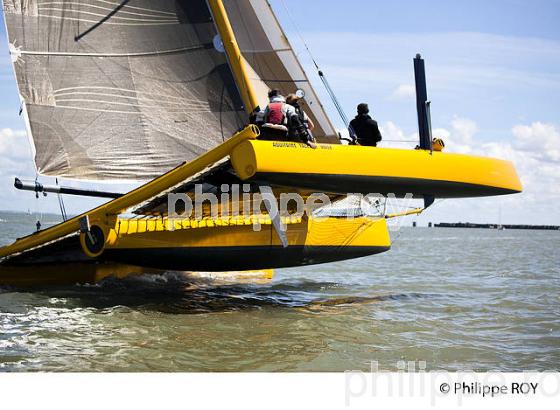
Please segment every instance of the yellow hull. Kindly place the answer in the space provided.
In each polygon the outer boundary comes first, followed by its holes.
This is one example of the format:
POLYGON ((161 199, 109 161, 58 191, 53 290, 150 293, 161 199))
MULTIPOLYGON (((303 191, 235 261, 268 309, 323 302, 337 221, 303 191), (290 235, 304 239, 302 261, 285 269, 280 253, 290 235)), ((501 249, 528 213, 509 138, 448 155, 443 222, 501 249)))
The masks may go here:
POLYGON ((139 262, 143 266, 165 269, 211 271, 254 270, 307 265, 334 261, 383 252, 390 248, 390 241, 385 219, 371 219, 367 218, 345 219, 332 218, 312 219, 305 218, 288 221, 286 235, 289 247, 284 248, 269 219, 261 218, 263 223, 258 231, 250 224, 217 225, 217 221, 196 222, 196 227, 192 227, 192 221, 178 221, 172 222, 160 219, 150 222, 134 220, 121 220, 119 228, 113 229, 108 235, 107 245, 101 257, 108 260, 123 263, 139 262))
POLYGON ((321 144, 314 150, 304 144, 291 142, 255 141, 248 140, 241 143, 234 149, 231 158, 234 169, 242 180, 263 180, 278 185, 315 190, 315 192, 381 194, 393 193, 397 195, 413 194, 417 196, 430 195, 440 198, 451 198, 485 196, 509 194, 522 192, 522 187, 512 162, 492 158, 419 150, 411 150, 325 144, 321 144))
POLYGON ((233 271, 268 270, 277 267, 289 267, 323 263, 359 257, 383 252, 390 249, 390 239, 385 219, 356 218, 352 219, 324 218, 319 219, 295 218, 287 221, 287 235, 289 247, 283 247, 268 218, 261 217, 261 230, 255 230, 249 219, 242 223, 224 224, 224 221, 200 221, 184 220, 174 221, 158 218, 148 220, 130 219, 118 219, 113 228, 108 232, 106 246, 101 254, 88 256, 82 247, 84 238, 77 235, 7 259, 0 264, 0 284, 22 284, 95 282, 110 275, 120 277, 151 272, 155 270, 226 272, 233 271))

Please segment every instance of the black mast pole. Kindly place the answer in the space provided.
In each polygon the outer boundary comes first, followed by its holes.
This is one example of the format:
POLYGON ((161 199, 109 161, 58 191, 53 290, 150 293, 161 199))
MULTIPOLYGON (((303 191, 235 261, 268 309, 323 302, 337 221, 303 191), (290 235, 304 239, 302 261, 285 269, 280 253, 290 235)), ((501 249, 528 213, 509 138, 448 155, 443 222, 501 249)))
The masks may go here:
POLYGON ((417 54, 413 61, 414 61, 414 66, 416 89, 417 110, 420 141, 419 145, 420 149, 431 150, 432 148, 431 130, 429 106, 430 102, 428 101, 424 61, 419 53, 417 54))

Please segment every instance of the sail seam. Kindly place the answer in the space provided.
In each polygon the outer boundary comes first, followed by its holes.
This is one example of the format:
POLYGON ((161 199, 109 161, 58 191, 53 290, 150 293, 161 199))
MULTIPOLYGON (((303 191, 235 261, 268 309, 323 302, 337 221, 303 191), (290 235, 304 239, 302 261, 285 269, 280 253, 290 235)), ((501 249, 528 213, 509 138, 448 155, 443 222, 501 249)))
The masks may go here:
MULTIPOLYGON (((137 104, 121 102, 110 101, 94 99, 76 98, 66 98, 64 99, 56 99, 57 107, 59 102, 82 102, 101 103, 109 105, 114 105, 135 107, 146 108, 161 108, 167 111, 172 112, 211 112, 208 105, 208 107, 200 106, 202 107, 187 107, 179 109, 175 109, 167 107, 162 107, 161 103, 157 105, 143 104, 137 104)), ((169 103, 175 105, 180 105, 173 103, 169 103)), ((163 101, 162 104, 166 104, 163 101)))
MULTIPOLYGON (((179 25, 180 23, 179 21, 161 22, 142 22, 141 23, 139 19, 137 23, 117 22, 105 22, 104 25, 109 25, 132 26, 150 26, 173 25, 179 25)), ((89 23, 97 24, 100 22, 94 20, 78 18, 62 16, 56 16, 44 14, 37 14, 37 17, 51 18, 59 20, 71 21, 75 21, 89 23)))
POLYGON ((18 53, 24 55, 33 55, 56 56, 88 57, 137 57, 157 55, 173 54, 188 51, 192 51, 206 49, 210 46, 203 44, 204 45, 159 51, 131 53, 79 53, 71 52, 49 51, 34 51, 18 50, 18 53))
MULTIPOLYGON (((69 87, 58 89, 54 91, 55 96, 63 95, 70 91, 78 93, 76 90, 102 90, 119 92, 132 93, 147 95, 156 97, 162 97, 168 99, 172 99, 177 100, 181 102, 189 102, 203 104, 208 104, 198 100, 180 97, 173 96, 165 94, 146 92, 131 90, 123 88, 112 87, 96 86, 77 86, 75 87, 69 87)), ((103 95, 127 98, 151 99, 153 98, 142 97, 128 96, 113 94, 103 94, 103 95)), ((94 94, 96 93, 88 91, 84 91, 79 93, 88 94, 94 94)))
MULTIPOLYGON (((169 15, 176 15, 176 13, 160 10, 155 10, 142 7, 128 5, 124 5, 123 10, 124 8, 131 9, 132 9, 144 11, 148 11, 156 13, 164 14, 169 15)), ((108 4, 114 7, 120 5, 117 3, 104 0, 97 0, 97 2, 102 3, 108 4)))
MULTIPOLYGON (((155 19, 160 19, 176 20, 176 14, 170 13, 163 15, 156 14, 161 12, 154 10, 145 10, 155 14, 133 12, 135 11, 128 11, 124 10, 127 6, 125 5, 118 13, 128 14, 134 16, 138 16, 147 17, 155 19)), ((114 7, 110 7, 95 5, 88 4, 84 5, 80 3, 72 2, 45 2, 40 5, 42 10, 53 8, 47 6, 66 6, 77 5, 85 7, 107 11, 111 11, 114 10, 114 7)), ((62 10, 62 8, 57 8, 57 10, 62 10)))
MULTIPOLYGON (((138 97, 104 93, 86 92, 77 91, 75 92, 69 92, 59 93, 55 92, 55 97, 56 101, 63 101, 57 99, 60 97, 77 96, 89 96, 106 97, 126 99, 131 99, 140 102, 144 101, 167 105, 186 106, 197 106, 200 108, 209 107, 209 104, 194 100, 190 101, 185 99, 176 99, 176 101, 168 101, 149 98, 138 97)), ((82 99, 85 101, 90 99, 82 99)))
MULTIPOLYGON (((113 16, 111 20, 123 20, 137 22, 160 23, 179 23, 178 19, 169 18, 165 17, 159 17, 139 18, 129 17, 113 16)), ((80 15, 84 14, 89 16, 100 17, 106 17, 102 14, 80 10, 68 10, 64 8, 58 7, 39 7, 39 10, 49 12, 72 12, 80 15)), ((60 17, 58 16, 50 15, 47 17, 60 17)), ((66 19, 66 16, 63 17, 66 19)))
MULTIPOLYGON (((110 18, 113 20, 122 20, 139 22, 146 23, 179 23, 179 20, 166 17, 151 17, 149 16, 144 18, 126 17, 114 16, 110 18)), ((65 13, 69 12, 79 14, 85 14, 89 16, 100 17, 106 17, 102 14, 94 13, 90 11, 76 10, 68 10, 61 7, 40 7, 39 10, 48 12, 55 11, 59 11, 65 13)), ((60 16, 49 15, 48 17, 52 17, 56 18, 60 16)), ((66 19, 66 15, 64 18, 66 19)))

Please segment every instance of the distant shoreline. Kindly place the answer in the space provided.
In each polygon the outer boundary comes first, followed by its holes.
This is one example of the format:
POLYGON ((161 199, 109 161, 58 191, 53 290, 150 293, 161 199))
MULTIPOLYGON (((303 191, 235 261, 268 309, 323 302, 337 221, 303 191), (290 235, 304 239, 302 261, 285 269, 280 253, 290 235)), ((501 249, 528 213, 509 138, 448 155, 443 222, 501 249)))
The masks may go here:
POLYGON ((514 225, 506 224, 487 224, 465 223, 439 223, 434 225, 434 227, 439 228, 468 228, 491 229, 504 229, 508 230, 512 229, 531 230, 560 230, 560 226, 550 225, 532 225, 512 224, 514 225))
MULTIPOLYGON (((467 223, 459 222, 457 223, 437 223, 433 224, 433 227, 440 228, 467 228, 490 229, 504 229, 508 230, 512 229, 521 230, 544 230, 551 231, 560 230, 560 226, 554 225, 539 225, 517 224, 485 224, 465 222, 467 223)), ((60 218, 60 215, 55 212, 44 212, 46 213, 34 212, 28 213, 26 212, 10 210, 0 210, 0 214, 6 214, 39 217, 45 218, 46 217, 56 217, 60 218)), ((417 227, 413 225, 412 227, 417 227)))

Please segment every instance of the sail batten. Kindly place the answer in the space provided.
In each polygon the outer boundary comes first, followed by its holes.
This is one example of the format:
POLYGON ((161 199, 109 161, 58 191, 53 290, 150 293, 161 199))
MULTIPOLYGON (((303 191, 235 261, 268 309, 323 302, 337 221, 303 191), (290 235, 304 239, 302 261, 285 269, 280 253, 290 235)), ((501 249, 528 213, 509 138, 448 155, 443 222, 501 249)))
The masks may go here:
POLYGON ((68 178, 92 180, 144 180, 156 177, 183 162, 192 160, 230 137, 246 123, 243 105, 225 55, 213 47, 217 34, 206 0, 172 0, 88 1, 4 0, 3 8, 19 91, 29 119, 29 127, 35 150, 35 163, 39 174, 68 178))
POLYGON ((28 51, 18 50, 17 53, 21 55, 32 55, 55 56, 78 57, 137 57, 158 55, 171 54, 197 50, 208 49, 212 47, 212 43, 204 45, 174 49, 148 52, 124 53, 82 53, 72 52, 50 51, 28 51))

